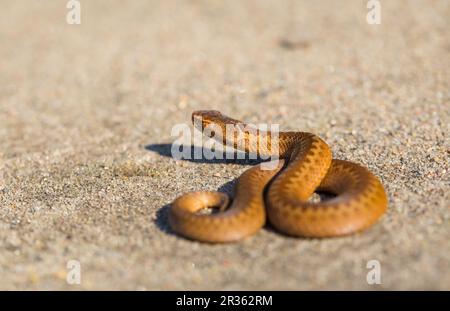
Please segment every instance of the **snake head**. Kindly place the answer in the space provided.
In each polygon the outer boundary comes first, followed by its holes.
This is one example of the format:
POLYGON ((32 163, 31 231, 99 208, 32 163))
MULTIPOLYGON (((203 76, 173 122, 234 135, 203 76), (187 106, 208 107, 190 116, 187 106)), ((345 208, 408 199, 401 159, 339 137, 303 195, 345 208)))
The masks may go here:
POLYGON ((213 110, 197 110, 192 113, 192 121, 194 125, 197 129, 201 130, 205 129, 208 125, 213 124, 219 124, 220 120, 224 119, 223 118, 223 116, 219 111, 213 110))
POLYGON ((219 111, 213 110, 197 110, 192 113, 192 121, 195 125, 196 120, 201 120, 203 125, 207 126, 207 125, 212 123, 215 121, 219 120, 224 117, 223 116, 219 111))
POLYGON ((192 121, 195 128, 201 131, 206 137, 213 138, 217 141, 221 142, 222 144, 226 144, 226 140, 227 134, 234 135, 236 129, 237 131, 237 126, 246 126, 241 121, 228 117, 220 112, 215 110, 199 110, 192 113, 192 121), (229 126, 235 126, 230 128, 229 126))

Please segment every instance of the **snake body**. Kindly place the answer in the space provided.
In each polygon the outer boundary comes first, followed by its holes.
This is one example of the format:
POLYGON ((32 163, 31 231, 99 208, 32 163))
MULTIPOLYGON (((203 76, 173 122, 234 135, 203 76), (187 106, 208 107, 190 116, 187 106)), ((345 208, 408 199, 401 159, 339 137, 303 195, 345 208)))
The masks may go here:
MULTIPOLYGON (((333 159, 330 147, 319 137, 311 133, 303 132, 279 132, 277 143, 273 142, 269 139, 267 144, 254 143, 263 134, 270 138, 270 132, 258 132, 246 132, 238 138, 215 134, 214 138, 221 143, 247 152, 267 156, 277 153, 280 159, 272 170, 263 170, 260 164, 245 171, 237 180, 233 201, 226 194, 218 192, 191 192, 178 197, 171 205, 169 213, 169 223, 174 231, 181 235, 191 239, 212 243, 237 241, 255 233, 264 225, 267 219, 275 229, 285 234, 293 236, 319 238, 347 235, 366 229, 375 223, 387 209, 387 199, 385 191, 379 179, 363 166, 347 161, 333 159), (316 203, 307 201, 315 191, 331 193, 336 196, 331 199, 316 203), (199 211, 206 208, 219 208, 220 212, 213 214, 200 214, 199 211)), ((211 126, 219 129, 218 133, 226 133, 228 125, 233 125, 239 129, 248 126, 244 123, 228 117, 217 111, 194 111, 192 118, 200 118, 201 122, 195 125, 202 130, 211 126)))

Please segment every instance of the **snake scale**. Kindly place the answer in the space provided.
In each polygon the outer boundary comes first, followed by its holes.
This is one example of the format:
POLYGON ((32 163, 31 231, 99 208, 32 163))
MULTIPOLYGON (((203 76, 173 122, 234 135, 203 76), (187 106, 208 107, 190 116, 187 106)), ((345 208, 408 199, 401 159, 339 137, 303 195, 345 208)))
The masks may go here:
MULTIPOLYGON (((275 229, 290 236, 321 238, 346 235, 361 231, 373 225, 387 209, 387 199, 385 191, 379 179, 364 167, 348 161, 333 159, 330 147, 318 136, 305 132, 278 132, 278 144, 254 144, 252 135, 261 135, 261 131, 257 133, 246 133, 242 137, 244 144, 238 144, 236 136, 232 138, 219 135, 212 137, 223 144, 237 148, 242 145, 242 151, 256 153, 260 155, 271 155, 276 151, 280 159, 276 167, 270 170, 263 170, 259 164, 245 171, 238 179, 235 187, 233 201, 224 193, 207 191, 186 193, 173 201, 169 211, 169 223, 175 232, 190 239, 213 243, 238 241, 257 232, 268 220, 275 229), (336 195, 331 199, 315 203, 308 200, 315 191, 330 193, 336 195), (206 208, 219 208, 219 213, 203 214, 198 212, 206 208)), ((200 118, 201 122, 193 125, 202 130, 212 125, 226 133, 226 126, 231 124, 239 128, 246 127, 245 123, 228 117, 217 111, 193 111, 192 119, 200 118)))

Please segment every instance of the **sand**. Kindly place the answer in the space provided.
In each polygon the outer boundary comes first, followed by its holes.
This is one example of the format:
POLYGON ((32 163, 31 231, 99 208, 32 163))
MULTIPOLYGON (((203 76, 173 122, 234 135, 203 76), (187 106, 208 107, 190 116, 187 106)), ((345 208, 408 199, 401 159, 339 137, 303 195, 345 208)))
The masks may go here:
POLYGON ((1 1, 0 42, 0 289, 73 289, 180 290, 221 289, 225 290, 258 289, 318 290, 329 289, 395 290, 406 289, 450 289, 449 208, 450 41, 449 28, 450 2, 446 0, 382 1, 381 25, 368 25, 366 1, 127 1, 82 1, 82 25, 67 25, 65 1, 49 1, 1 1), (191 111, 198 109, 218 109, 232 116, 252 122, 278 123, 282 129, 309 131, 318 134, 331 146, 335 158, 350 160, 365 165, 381 178, 389 197, 389 210, 377 225, 363 233, 346 237, 320 240, 285 237, 268 227, 238 244, 207 245, 180 238, 171 231, 167 222, 168 204, 179 195, 190 190, 232 190, 233 180, 252 165, 219 161, 177 161, 170 157, 171 131, 176 124, 189 123, 191 111), (378 260, 381 268, 381 284, 367 284, 368 260, 378 260), (66 279, 74 270, 66 268, 70 259, 81 263, 81 284, 69 284, 66 279))

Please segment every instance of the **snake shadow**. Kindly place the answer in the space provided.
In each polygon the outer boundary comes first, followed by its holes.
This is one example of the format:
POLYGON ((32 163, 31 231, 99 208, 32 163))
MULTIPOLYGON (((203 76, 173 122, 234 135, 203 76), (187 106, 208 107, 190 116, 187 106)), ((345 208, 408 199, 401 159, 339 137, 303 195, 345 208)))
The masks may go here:
POLYGON ((168 215, 170 207, 170 204, 167 204, 157 210, 156 215, 155 223, 158 229, 163 232, 170 235, 176 235, 176 234, 171 228, 168 221, 168 215))
POLYGON ((250 157, 250 155, 244 153, 240 153, 241 158, 237 158, 238 152, 222 152, 220 158, 209 159, 204 155, 203 148, 198 146, 190 146, 175 144, 163 143, 161 144, 150 144, 143 147, 148 151, 155 152, 162 156, 166 157, 175 158, 172 153, 172 150, 176 150, 181 152, 184 151, 184 148, 191 148, 185 153, 189 153, 187 155, 183 155, 180 160, 196 163, 215 164, 228 164, 251 165, 255 165, 265 161, 267 161, 259 157, 250 157))

